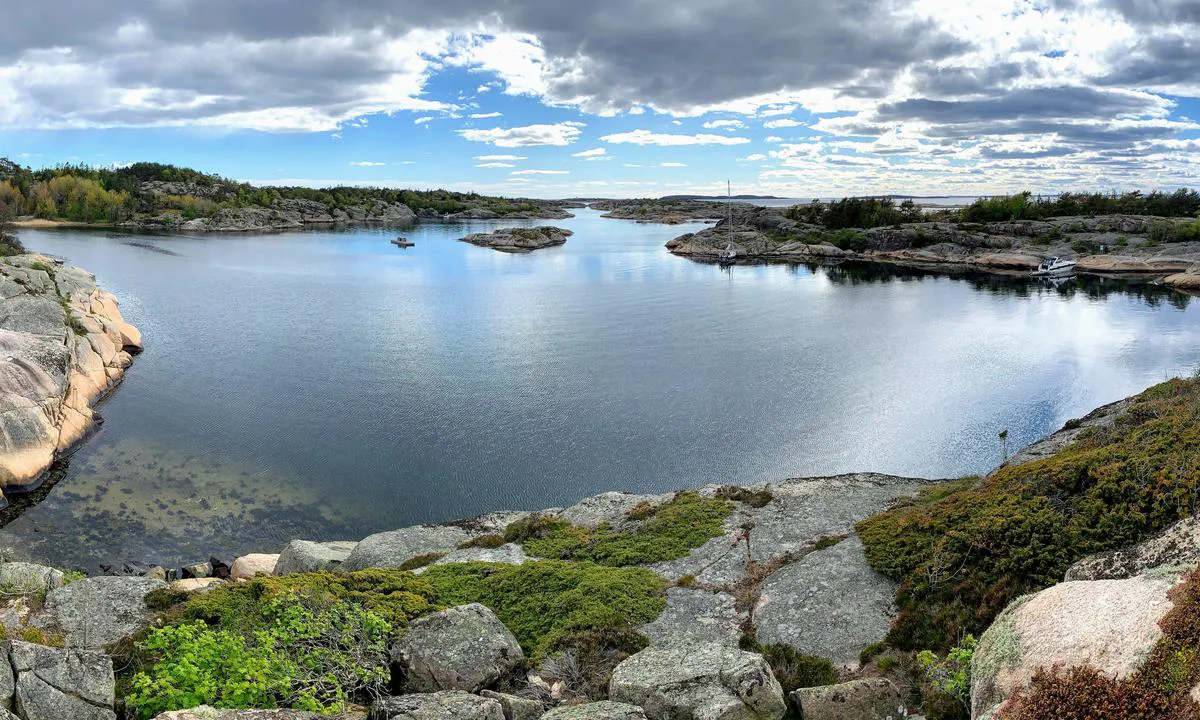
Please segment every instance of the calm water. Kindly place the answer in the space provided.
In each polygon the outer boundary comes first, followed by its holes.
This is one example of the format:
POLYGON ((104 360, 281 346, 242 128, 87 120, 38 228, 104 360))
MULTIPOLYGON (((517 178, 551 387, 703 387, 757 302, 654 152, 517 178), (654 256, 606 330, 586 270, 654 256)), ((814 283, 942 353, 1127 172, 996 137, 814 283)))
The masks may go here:
POLYGON ((1185 298, 1112 284, 1053 288, 998 281, 891 275, 876 268, 736 267, 730 271, 670 256, 662 244, 685 229, 608 220, 583 210, 576 219, 556 222, 577 231, 564 247, 511 256, 455 241, 490 224, 423 225, 407 233, 418 246, 398 251, 383 231, 312 232, 265 236, 174 237, 75 232, 23 232, 28 247, 60 255, 96 273, 145 336, 146 347, 117 393, 100 409, 107 422, 42 501, 0 531, 0 540, 19 556, 92 569, 99 562, 169 562, 279 548, 289 537, 358 538, 375 531, 505 508, 542 508, 606 490, 662 491, 712 482, 751 482, 861 470, 940 478, 985 471, 1001 459, 997 433, 1006 427, 1015 445, 1025 444, 1097 406, 1194 367, 1200 358, 1200 310, 1185 298))

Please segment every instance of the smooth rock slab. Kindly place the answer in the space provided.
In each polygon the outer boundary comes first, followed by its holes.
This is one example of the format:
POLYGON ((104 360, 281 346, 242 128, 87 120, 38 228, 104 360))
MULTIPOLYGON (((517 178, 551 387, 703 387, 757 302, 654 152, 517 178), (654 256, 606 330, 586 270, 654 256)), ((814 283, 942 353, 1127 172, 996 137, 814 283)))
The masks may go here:
POLYGON ((557 513, 560 518, 574 525, 593 528, 603 523, 617 525, 626 519, 630 510, 644 502, 653 505, 659 505, 672 499, 674 494, 650 495, 643 495, 612 491, 586 498, 557 513))
POLYGON ((649 638, 653 647, 661 647, 686 644, 716 644, 728 647, 737 647, 742 631, 742 624, 748 619, 748 613, 736 610, 734 598, 727 593, 695 588, 673 587, 667 590, 667 608, 653 621, 638 629, 649 638))
POLYGON ((517 640, 491 610, 478 603, 473 603, 438 612, 414 621, 406 634, 395 643, 391 651, 392 661, 402 669, 402 687, 407 692, 433 692, 447 690, 478 692, 511 671, 523 662, 524 654, 517 640))
MULTIPOLYGON (((496 548, 467 548, 457 549, 447 554, 433 563, 432 565, 438 565, 469 562, 482 562, 518 565, 524 564, 528 559, 520 545, 513 543, 509 543, 496 548)), ((418 571, 426 569, 420 567, 418 571)))
POLYGON ((11 641, 9 645, 10 658, 15 677, 15 701, 16 713, 25 720, 116 720, 113 709, 115 684, 111 659, 101 651, 75 650, 50 648, 19 641, 11 641))
POLYGON ((811 553, 802 559, 775 572, 763 582, 753 616, 759 642, 766 644, 786 644, 805 654, 829 658, 835 665, 857 666, 860 650, 882 639, 890 629, 895 584, 868 566, 860 539, 853 535, 831 547, 811 553))
POLYGON ((790 694, 790 698, 804 720, 904 720, 909 717, 903 696, 891 681, 885 678, 867 678, 829 686, 799 689, 790 694))
POLYGON ((684 645, 665 649, 647 648, 626 659, 615 668, 609 686, 609 695, 612 700, 642 707, 649 720, 781 720, 786 710, 783 693, 770 668, 760 655, 717 645, 684 645))
POLYGON ((646 720, 646 716, 642 708, 624 703, 609 701, 600 701, 585 704, 555 708, 542 716, 540 720, 646 720))
POLYGON ((505 720, 501 704, 496 700, 477 696, 461 691, 446 691, 426 694, 415 694, 386 698, 376 703, 371 709, 370 720, 505 720))
POLYGON ((1065 582, 1013 602, 981 636, 972 660, 972 718, 989 716, 1009 695, 1028 685, 1037 668, 1092 666, 1111 678, 1122 679, 1136 671, 1162 635, 1158 622, 1174 606, 1167 594, 1176 583, 1176 576, 1156 577, 1141 575, 1129 579, 1065 582))
POLYGON ((149 625, 154 613, 145 605, 145 596, 153 590, 169 587, 165 582, 143 577, 118 577, 102 576, 80 580, 48 593, 44 614, 35 621, 35 626, 61 633, 70 647, 100 648, 108 646, 134 634, 149 625))
POLYGON ((418 556, 436 552, 449 553, 474 536, 459 527, 447 525, 417 526, 372 535, 360 541, 343 563, 342 570, 353 571, 369 568, 398 568, 407 561, 418 556))
POLYGON ((339 568, 356 547, 358 541, 343 541, 317 542, 293 539, 278 557, 274 570, 274 575, 284 575, 298 573, 329 571, 339 568))

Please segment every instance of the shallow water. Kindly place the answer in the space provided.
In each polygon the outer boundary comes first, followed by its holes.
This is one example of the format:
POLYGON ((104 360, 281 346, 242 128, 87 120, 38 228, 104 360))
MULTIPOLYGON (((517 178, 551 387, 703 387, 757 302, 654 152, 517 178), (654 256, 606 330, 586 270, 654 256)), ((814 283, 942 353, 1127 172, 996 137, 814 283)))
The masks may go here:
POLYGON ((394 233, 367 230, 306 232, 264 236, 178 237, 71 231, 25 231, 27 247, 62 256, 94 272, 145 337, 146 349, 101 412, 108 422, 74 458, 46 499, 0 530, 0 541, 13 555, 90 569, 100 562, 168 562, 277 549, 290 537, 358 538, 375 531, 506 508, 525 509, 560 505, 603 490, 663 491, 713 482, 753 483, 795 476, 869 470, 930 478, 985 472, 1002 458, 997 432, 1007 427, 1013 447, 1033 441, 1071 418, 1194 367, 1200 359, 1200 311, 1184 296, 1099 280, 1057 288, 996 279, 899 274, 875 267, 738 266, 729 270, 668 255, 662 244, 690 228, 606 220, 587 210, 555 223, 577 232, 565 246, 512 256, 455 241, 496 224, 422 225, 405 233, 418 245, 402 251, 387 243, 394 233))

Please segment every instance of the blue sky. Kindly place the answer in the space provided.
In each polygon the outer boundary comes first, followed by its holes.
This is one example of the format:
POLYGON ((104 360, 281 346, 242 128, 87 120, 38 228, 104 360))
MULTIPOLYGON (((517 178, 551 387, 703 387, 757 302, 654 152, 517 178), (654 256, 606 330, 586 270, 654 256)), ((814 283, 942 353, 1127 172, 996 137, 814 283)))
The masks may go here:
POLYGON ((1200 13, 1186 0, 981 1, 968 7, 931 0, 851 0, 842 4, 767 0, 752 3, 694 0, 670 7, 644 0, 617 0, 601 8, 539 0, 411 2, 307 3, 176 0, 157 4, 119 0, 102 7, 80 0, 61 0, 41 6, 22 5, 0 37, 0 154, 35 167, 74 161, 100 165, 149 160, 186 165, 251 182, 326 185, 343 183, 455 189, 528 196, 650 196, 681 192, 722 192, 727 178, 737 191, 805 198, 874 193, 965 194, 1076 189, 1144 189, 1200 186, 1192 158, 1200 147, 1200 13))

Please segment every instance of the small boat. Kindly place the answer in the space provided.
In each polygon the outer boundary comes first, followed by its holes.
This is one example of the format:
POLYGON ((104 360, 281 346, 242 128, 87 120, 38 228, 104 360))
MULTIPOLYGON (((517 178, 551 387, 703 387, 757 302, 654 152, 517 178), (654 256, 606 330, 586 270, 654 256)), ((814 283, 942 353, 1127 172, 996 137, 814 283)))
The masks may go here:
POLYGON ((399 236, 390 242, 400 248, 407 248, 415 246, 416 244, 402 236, 399 236))
POLYGON ((732 207, 730 194, 731 190, 729 183, 727 181, 727 215, 728 241, 726 246, 720 253, 718 257, 718 263, 722 266, 728 266, 732 265, 736 262, 737 254, 733 241, 732 207))
POLYGON ((1049 257, 1042 260, 1037 269, 1033 271, 1033 275, 1039 277, 1062 276, 1073 274, 1078 261, 1065 259, 1057 257, 1049 257))

